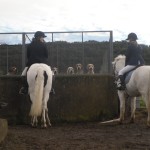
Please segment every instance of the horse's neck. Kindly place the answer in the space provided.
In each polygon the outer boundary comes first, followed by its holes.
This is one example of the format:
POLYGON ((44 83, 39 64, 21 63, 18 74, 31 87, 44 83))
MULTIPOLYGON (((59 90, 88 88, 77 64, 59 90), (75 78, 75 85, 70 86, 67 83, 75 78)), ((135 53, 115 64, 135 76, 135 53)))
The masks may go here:
POLYGON ((123 60, 117 63, 119 64, 116 65, 116 69, 118 73, 123 67, 124 69, 125 63, 125 61, 123 60))

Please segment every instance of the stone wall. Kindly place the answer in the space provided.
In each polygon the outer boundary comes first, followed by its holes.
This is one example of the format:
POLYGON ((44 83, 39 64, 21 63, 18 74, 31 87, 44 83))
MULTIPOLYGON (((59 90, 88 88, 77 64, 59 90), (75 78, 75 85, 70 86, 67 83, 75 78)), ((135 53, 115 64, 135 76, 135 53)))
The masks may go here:
MULTIPOLYGON (((94 121, 101 121, 113 118, 118 115, 118 103, 117 94, 113 82, 113 77, 108 75, 69 75, 71 76, 65 75, 57 75, 54 82, 54 87, 56 94, 51 96, 48 102, 49 114, 50 118, 52 122, 60 122, 64 121, 71 122, 94 121)), ((18 95, 18 92, 21 86, 21 78, 18 76, 0 76, 0 102, 4 102, 8 103, 7 107, 0 109, 0 117, 7 119, 9 124, 28 124, 30 120, 28 115, 30 108, 30 101, 29 96, 18 95)))

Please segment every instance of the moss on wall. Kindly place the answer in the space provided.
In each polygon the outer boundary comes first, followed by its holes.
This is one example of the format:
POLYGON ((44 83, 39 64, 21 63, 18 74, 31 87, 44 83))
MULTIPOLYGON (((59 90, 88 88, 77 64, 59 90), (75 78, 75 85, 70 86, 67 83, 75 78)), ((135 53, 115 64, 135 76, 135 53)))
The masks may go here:
MULTIPOLYGON (((58 122, 62 121, 73 122, 87 121, 106 120, 114 117, 118 115, 118 104, 117 95, 114 86, 113 81, 113 77, 108 75, 69 75, 71 76, 65 75, 57 75, 53 84, 56 94, 51 96, 49 102, 48 100, 49 115, 52 122, 58 122)), ((30 108, 30 103, 29 96, 23 96, 18 94, 19 89, 21 86, 21 78, 18 76, 6 77, 8 76, 2 76, 0 79, 0 101, 8 103, 8 106, 0 110, 0 114, 3 118, 7 118, 9 123, 15 123, 13 124, 20 123, 29 123, 29 119, 28 115, 30 108)))

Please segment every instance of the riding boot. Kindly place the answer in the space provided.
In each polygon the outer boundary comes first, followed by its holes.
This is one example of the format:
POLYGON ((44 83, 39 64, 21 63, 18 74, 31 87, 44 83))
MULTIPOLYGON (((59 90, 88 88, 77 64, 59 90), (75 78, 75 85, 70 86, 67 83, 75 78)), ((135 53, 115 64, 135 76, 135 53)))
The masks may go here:
MULTIPOLYGON (((52 89, 51 87, 50 95, 54 95, 55 93, 55 91, 53 87, 53 83, 52 85, 52 89)), ((55 80, 55 75, 53 75, 52 78, 52 82, 56 81, 55 80)))
POLYGON ((124 76, 123 75, 119 75, 119 77, 117 78, 119 78, 117 82, 117 89, 120 90, 125 90, 125 85, 124 76))
POLYGON ((55 91, 53 87, 52 88, 50 92, 51 95, 54 95, 55 93, 55 91))
POLYGON ((27 77, 26 76, 22 76, 21 78, 22 84, 22 86, 19 92, 19 94, 24 94, 24 95, 28 94, 28 88, 27 77))

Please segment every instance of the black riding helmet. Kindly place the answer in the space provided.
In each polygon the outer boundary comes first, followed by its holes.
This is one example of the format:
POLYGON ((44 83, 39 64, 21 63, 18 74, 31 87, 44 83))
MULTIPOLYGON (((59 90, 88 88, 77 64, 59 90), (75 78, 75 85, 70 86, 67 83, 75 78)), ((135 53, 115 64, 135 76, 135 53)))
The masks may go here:
POLYGON ((133 40, 137 40, 138 39, 136 34, 135 33, 132 33, 128 34, 128 36, 126 40, 132 39, 133 40))
POLYGON ((34 36, 35 38, 40 37, 44 37, 42 38, 48 37, 43 33, 45 32, 40 31, 36 31, 38 32, 35 32, 34 36))

